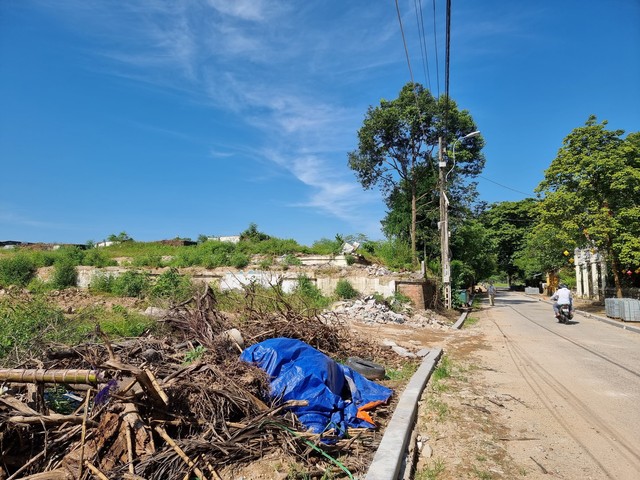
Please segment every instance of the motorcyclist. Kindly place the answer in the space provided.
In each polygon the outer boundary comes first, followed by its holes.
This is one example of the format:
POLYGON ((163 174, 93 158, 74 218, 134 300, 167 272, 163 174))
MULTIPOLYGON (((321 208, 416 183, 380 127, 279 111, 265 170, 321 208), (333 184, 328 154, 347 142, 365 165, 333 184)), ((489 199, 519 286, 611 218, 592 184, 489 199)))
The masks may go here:
POLYGON ((560 317, 559 310, 562 305, 569 305, 569 319, 573 318, 572 294, 566 284, 560 284, 558 289, 550 299, 555 301, 553 307, 556 319, 560 317))

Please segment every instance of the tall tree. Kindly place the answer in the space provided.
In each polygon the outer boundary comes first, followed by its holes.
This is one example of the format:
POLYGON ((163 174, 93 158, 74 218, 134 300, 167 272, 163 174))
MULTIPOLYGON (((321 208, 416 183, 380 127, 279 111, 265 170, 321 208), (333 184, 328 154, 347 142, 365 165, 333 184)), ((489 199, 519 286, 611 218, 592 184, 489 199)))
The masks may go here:
POLYGON ((576 128, 564 139, 563 144, 537 189, 544 194, 543 206, 540 210, 541 223, 559 228, 573 239, 578 246, 595 247, 605 253, 611 265, 618 296, 622 296, 621 268, 631 266, 636 267, 640 266, 640 138, 637 132, 623 138, 624 130, 606 130, 607 120, 597 124, 596 115, 591 115, 584 126, 576 128))
MULTIPOLYGON (((369 107, 362 126, 358 132, 359 144, 357 150, 350 152, 348 156, 349 165, 365 189, 379 185, 388 205, 406 196, 410 211, 409 234, 414 260, 417 261, 417 222, 419 205, 426 201, 432 201, 437 192, 438 172, 438 143, 441 136, 445 145, 453 143, 457 139, 477 129, 469 111, 458 110, 455 102, 444 97, 436 99, 421 84, 409 83, 402 88, 397 99, 389 101, 382 99, 378 107, 369 107), (421 188, 425 193, 419 194, 421 188)), ((448 178, 454 183, 479 174, 484 166, 484 159, 480 151, 484 143, 479 135, 461 144, 456 151, 456 164, 448 178)))

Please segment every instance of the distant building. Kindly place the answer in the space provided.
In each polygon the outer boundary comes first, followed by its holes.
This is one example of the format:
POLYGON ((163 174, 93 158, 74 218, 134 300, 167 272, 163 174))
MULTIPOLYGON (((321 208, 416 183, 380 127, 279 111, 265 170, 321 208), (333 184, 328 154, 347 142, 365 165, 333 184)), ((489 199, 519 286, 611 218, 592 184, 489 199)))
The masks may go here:
POLYGON ((239 243, 240 239, 240 235, 237 235, 233 236, 224 236, 212 237, 208 237, 207 240, 212 241, 216 241, 234 243, 234 244, 239 243))

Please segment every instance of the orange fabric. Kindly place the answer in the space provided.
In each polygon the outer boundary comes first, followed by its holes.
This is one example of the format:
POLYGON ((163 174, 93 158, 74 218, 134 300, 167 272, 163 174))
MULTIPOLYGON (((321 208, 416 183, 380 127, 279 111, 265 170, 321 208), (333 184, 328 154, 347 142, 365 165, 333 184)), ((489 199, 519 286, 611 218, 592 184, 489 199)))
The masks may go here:
POLYGON ((356 417, 367 422, 371 423, 373 425, 377 425, 372 419, 367 410, 371 410, 379 405, 386 403, 382 401, 374 401, 366 404, 359 408, 356 417))

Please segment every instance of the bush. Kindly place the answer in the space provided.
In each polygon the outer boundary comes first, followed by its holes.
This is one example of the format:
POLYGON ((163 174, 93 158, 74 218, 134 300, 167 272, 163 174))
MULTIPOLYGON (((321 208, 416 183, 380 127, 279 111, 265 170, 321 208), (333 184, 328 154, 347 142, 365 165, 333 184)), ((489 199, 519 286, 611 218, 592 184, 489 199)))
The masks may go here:
POLYGON ((295 256, 290 254, 286 254, 282 262, 285 266, 298 266, 302 265, 302 261, 295 256))
POLYGON ((410 246, 399 239, 391 239, 391 240, 375 242, 375 255, 381 258, 386 266, 391 269, 398 270, 410 269, 412 264, 412 255, 410 246))
POLYGON ((100 250, 94 248, 90 250, 85 251, 82 261, 82 264, 88 266, 92 266, 100 268, 117 265, 117 262, 108 256, 100 250))
POLYGON ((23 287, 27 285, 35 276, 37 270, 35 264, 32 259, 25 255, 20 254, 15 256, 0 259, 0 285, 6 286, 11 285, 15 285, 23 287))
POLYGON ((343 239, 338 235, 337 235, 334 241, 326 238, 323 238, 313 243, 311 249, 312 252, 319 255, 337 255, 342 251, 342 247, 344 243, 343 239))
POLYGON ((119 296, 134 297, 142 297, 148 290, 150 284, 148 275, 144 273, 135 271, 127 271, 115 278, 112 285, 112 293, 119 296))
POLYGON ((164 262, 162 260, 162 256, 155 254, 149 254, 137 257, 133 259, 132 263, 134 266, 141 267, 145 266, 155 268, 160 268, 164 266, 164 262))
POLYGON ((192 292, 192 285, 189 278, 178 273, 177 269, 171 268, 159 275, 155 283, 150 290, 150 296, 156 298, 168 299, 177 302, 182 301, 190 297, 192 292))
POLYGON ((337 283, 335 293, 339 298, 344 299, 351 299, 355 298, 359 296, 359 292, 355 289, 349 281, 345 279, 340 279, 337 283))
POLYGON ((330 299, 326 298, 315 284, 304 274, 298 276, 296 286, 293 293, 298 295, 311 304, 316 308, 323 308, 329 305, 330 299))
POLYGON ((75 266, 69 259, 63 259, 55 264, 51 281, 52 286, 57 289, 63 289, 77 286, 78 274, 75 266))
POLYGON ((105 274, 101 274, 94 276, 90 283, 89 288, 90 291, 96 293, 113 293, 113 286, 115 278, 111 275, 105 274))
POLYGON ((241 268, 245 267, 250 264, 250 260, 249 256, 239 252, 235 252, 229 259, 230 264, 234 267, 237 268, 241 268))
POLYGON ((22 353, 29 351, 34 354, 33 349, 41 347, 45 342, 44 336, 59 325, 63 324, 64 318, 62 311, 50 305, 40 298, 30 301, 17 301, 11 298, 0 302, 0 340, 0 361, 12 354, 19 358, 22 353))

